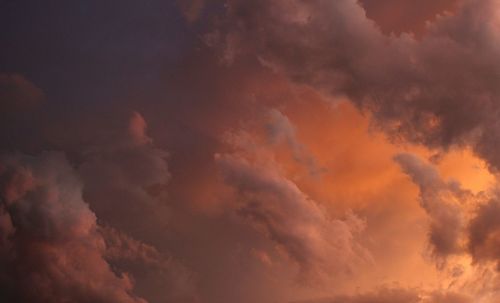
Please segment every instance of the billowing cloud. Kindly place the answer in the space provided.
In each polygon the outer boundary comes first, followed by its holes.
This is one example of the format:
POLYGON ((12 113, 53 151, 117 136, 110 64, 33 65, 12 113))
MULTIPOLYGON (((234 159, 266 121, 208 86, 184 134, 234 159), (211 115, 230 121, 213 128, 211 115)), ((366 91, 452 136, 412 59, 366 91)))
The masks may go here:
POLYGON ((444 257, 462 252, 463 248, 463 236, 465 225, 465 216, 462 204, 466 202, 467 198, 472 198, 472 194, 461 188, 459 182, 447 181, 443 180, 436 169, 430 164, 426 163, 415 155, 409 154, 399 154, 394 158, 401 166, 404 172, 410 176, 415 184, 419 185, 420 193, 420 203, 431 219, 431 224, 429 238, 434 253, 438 256, 444 257))
POLYGON ((82 198, 82 184, 62 154, 56 153, 47 153, 38 157, 20 156, 3 156, 0 165, 1 187, 1 228, 0 232, 2 236, 0 282, 2 286, 0 297, 7 302, 53 302, 57 301, 78 302, 146 302, 132 294, 133 283, 127 275, 115 273, 105 259, 106 244, 97 229, 96 218, 82 198))
POLYGON ((99 226, 96 221, 96 217, 82 197, 83 183, 61 153, 46 153, 38 157, 3 155, 0 165, 1 196, 0 229, 0 262, 2 266, 0 273, 0 282, 3 286, 0 294, 0 298, 7 301, 50 302, 62 300, 72 302, 160 302, 164 301, 187 302, 198 302, 193 273, 167 253, 161 253, 155 247, 134 239, 113 228, 99 226))
POLYGON ((444 293, 436 291, 424 298, 423 302, 471 302, 473 297, 484 302, 496 302, 499 298, 495 290, 498 284, 498 264, 499 260, 498 245, 498 226, 496 218, 499 212, 497 191, 481 192, 475 194, 461 187, 459 182, 452 180, 445 180, 440 174, 436 166, 412 154, 398 154, 395 159, 402 169, 419 188, 419 195, 420 203, 430 219, 429 232, 429 242, 433 255, 437 258, 439 271, 445 273, 447 289, 456 291, 458 293, 444 293))
MULTIPOLYGON (((324 277, 350 274, 359 264, 369 264, 369 253, 361 246, 355 237, 365 228, 365 222, 352 213, 347 213, 344 219, 331 218, 322 206, 308 197, 294 182, 286 178, 282 173, 278 165, 254 149, 247 150, 238 150, 233 153, 215 154, 215 160, 223 175, 225 182, 235 190, 235 199, 237 213, 256 228, 264 233, 272 240, 293 260, 299 264, 301 273, 310 281, 316 280, 321 281, 324 277)), ((238 136, 233 140, 250 140, 238 136)), ((242 142, 247 146, 251 146, 252 142, 242 142)))
POLYGON ((113 269, 128 272, 134 278, 135 284, 135 292, 148 300, 148 302, 183 302, 188 303, 199 302, 197 295, 196 282, 196 278, 193 273, 171 255, 159 251, 154 246, 143 243, 115 229, 106 227, 100 229, 107 247, 105 254, 105 259, 109 261, 113 269))
POLYGON ((154 222, 164 227, 168 221, 169 211, 165 200, 166 194, 166 186, 170 178, 167 161, 168 153, 154 145, 151 138, 147 136, 146 131, 147 124, 142 116, 136 112, 132 112, 127 125, 123 125, 120 130, 106 138, 103 142, 99 142, 85 154, 84 162, 79 168, 84 184, 83 193, 85 198, 96 213, 99 219, 107 224, 125 231, 143 239, 149 231, 148 227, 154 222), (138 216, 149 219, 145 220, 134 220, 138 216))
POLYGON ((83 160, 78 170, 84 183, 83 194, 90 207, 96 214, 99 223, 106 227, 100 229, 108 246, 105 257, 112 264, 114 269, 127 272, 137 281, 135 292, 152 303, 166 301, 185 302, 195 302, 197 299, 195 278, 192 272, 168 252, 169 243, 156 233, 160 230, 168 230, 170 221, 171 211, 168 204, 167 185, 171 177, 167 164, 168 152, 157 147, 147 133, 147 123, 141 114, 133 110, 125 124, 84 153, 83 160), (161 251, 154 246, 166 242, 161 251))
POLYGON ((295 160, 306 166, 309 171, 312 175, 318 175, 321 171, 313 157, 309 154, 304 145, 300 143, 297 137, 295 129, 289 119, 279 111, 275 109, 273 109, 268 112, 269 120, 266 126, 269 141, 274 144, 285 143, 290 149, 295 160))
POLYGON ((494 150, 497 143, 498 98, 500 94, 496 82, 500 68, 495 58, 498 51, 498 10, 496 1, 463 1, 455 14, 440 17, 429 27, 428 32, 422 40, 416 40, 406 34, 396 37, 383 35, 372 21, 366 18, 363 8, 354 0, 330 1, 273 1, 254 1, 250 4, 245 1, 229 1, 227 12, 227 23, 210 34, 211 44, 221 48, 226 58, 239 54, 250 54, 257 57, 263 65, 284 74, 296 82, 305 83, 334 96, 345 95, 358 106, 371 112, 380 126, 393 136, 436 147, 446 148, 454 144, 468 144, 495 169, 500 163, 494 150))
POLYGON ((499 246, 500 242, 500 224, 497 219, 500 214, 500 203, 497 197, 479 207, 475 216, 470 224, 469 233, 469 249, 471 254, 476 261, 489 261, 500 262, 500 251, 499 246))
POLYGON ((431 245, 436 256, 444 257, 465 254, 469 255, 476 261, 500 261, 500 251, 498 250, 500 225, 496 219, 500 213, 500 204, 498 200, 498 191, 474 194, 462 188, 459 182, 451 180, 445 181, 440 175, 436 167, 412 154, 399 154, 394 158, 401 166, 404 172, 410 176, 415 184, 419 185, 420 199, 421 205, 431 219, 429 239, 431 245))
POLYGON ((249 0, 123 1, 118 5, 92 0, 81 5, 63 1, 57 5, 29 5, 20 1, 1 4, 0 21, 8 34, 0 37, 2 48, 0 79, 0 151, 40 156, 7 156, 0 160, 0 299, 17 302, 105 302, 274 303, 278 302, 375 303, 498 303, 500 226, 495 219, 500 213, 497 191, 487 188, 500 164, 499 147, 499 8, 498 0, 442 0, 428 1, 390 0, 249 0))

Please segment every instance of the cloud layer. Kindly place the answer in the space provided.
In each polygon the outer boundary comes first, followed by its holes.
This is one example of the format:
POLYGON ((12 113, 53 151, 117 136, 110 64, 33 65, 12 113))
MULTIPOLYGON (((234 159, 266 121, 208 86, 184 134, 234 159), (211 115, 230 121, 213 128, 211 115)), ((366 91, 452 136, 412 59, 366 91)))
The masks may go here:
POLYGON ((499 301, 500 209, 498 186, 499 99, 500 3, 496 0, 393 1, 349 0, 264 0, 122 1, 119 6, 108 1, 90 1, 78 5, 62 0, 48 6, 18 2, 0 3, 0 23, 9 35, 1 35, 0 82, 0 300, 11 302, 272 303, 299 302, 349 303, 495 303, 499 301))

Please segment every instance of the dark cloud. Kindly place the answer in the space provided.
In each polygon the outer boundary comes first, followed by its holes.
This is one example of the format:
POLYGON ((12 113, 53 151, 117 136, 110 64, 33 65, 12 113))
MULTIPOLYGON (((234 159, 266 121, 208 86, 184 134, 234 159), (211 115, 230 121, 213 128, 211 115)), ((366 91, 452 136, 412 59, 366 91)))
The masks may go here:
POLYGON ((164 229, 168 222, 169 212, 166 202, 166 187, 170 177, 167 161, 168 153, 154 145, 151 138, 146 135, 146 122, 139 113, 133 112, 130 116, 128 123, 118 128, 116 132, 106 136, 102 142, 98 142, 83 155, 83 162, 78 169, 84 182, 83 193, 84 197, 99 219, 108 224, 142 239, 147 239, 152 227, 164 229), (134 220, 138 216, 144 220, 134 220))
POLYGON ((153 246, 144 243, 134 239, 120 231, 109 227, 99 228, 107 245, 105 257, 110 263, 114 269, 123 272, 127 272, 133 277, 135 284, 134 291, 139 295, 145 298, 149 302, 182 302, 187 303, 198 302, 195 275, 182 264, 172 256, 166 253, 162 253, 153 246))
POLYGON ((500 203, 496 197, 478 208, 476 215, 471 221, 469 231, 469 239, 468 248, 475 261, 489 261, 500 262, 500 250, 499 246, 500 242, 500 224, 498 221, 498 217, 500 214, 500 203))
POLYGON ((381 33, 371 20, 366 18, 363 8, 355 0, 329 1, 275 1, 271 3, 264 1, 247 2, 235 0, 228 2, 226 23, 208 34, 210 45, 222 49, 224 59, 244 54, 258 57, 262 64, 286 75, 297 82, 308 84, 332 95, 347 95, 356 105, 371 112, 379 125, 395 138, 401 138, 439 148, 446 148, 455 144, 468 144, 495 169, 500 166, 500 162, 495 152, 498 139, 498 99, 500 93, 496 84, 500 73, 500 68, 495 58, 498 51, 498 19, 495 1, 462 1, 460 8, 455 14, 439 18, 429 27, 428 34, 419 42, 410 36, 388 37, 381 33))
MULTIPOLYGON (((444 150, 454 145, 470 145, 493 169, 500 168, 498 128, 498 11, 494 0, 460 2, 451 15, 437 16, 453 1, 441 0, 426 4, 387 0, 379 6, 370 1, 345 0, 195 1, 124 1, 120 7, 108 1, 77 5, 62 1, 25 7, 17 2, 1 3, 2 25, 14 20, 21 11, 26 16, 8 28, 6 59, 11 70, 25 66, 27 78, 14 73, 0 73, 0 149, 33 154, 56 149, 68 156, 48 152, 37 157, 7 156, 0 161, 0 297, 8 301, 47 302, 287 302, 292 298, 331 297, 319 302, 374 303, 459 303, 471 301, 462 295, 423 292, 410 289, 384 289, 359 295, 330 297, 358 286, 365 291, 393 272, 374 262, 365 247, 374 248, 378 257, 389 259, 397 253, 385 250, 409 251, 422 243, 404 248, 409 229, 396 230, 395 222, 402 222, 406 205, 380 211, 401 197, 406 189, 393 188, 394 195, 377 194, 372 206, 347 212, 343 208, 372 188, 374 172, 363 176, 348 172, 359 157, 347 154, 364 144, 356 144, 356 135, 335 133, 338 138, 317 141, 354 146, 345 149, 336 160, 340 171, 328 182, 310 177, 324 172, 313 155, 329 153, 328 148, 302 143, 303 133, 291 121, 298 116, 309 116, 301 126, 313 120, 319 108, 301 114, 289 109, 298 101, 349 99, 394 140, 409 141, 444 150), (229 129, 251 125, 248 134, 228 134, 229 142, 220 139, 229 129), (408 16, 405 20, 388 20, 384 5, 408 16), (345 172, 350 178, 331 190, 329 182, 345 172), (380 213, 389 211, 400 220, 387 222, 380 213), (341 201, 337 195, 338 187, 347 187, 341 201), (370 223, 379 226, 377 232, 366 232, 370 223), (382 238, 397 244, 375 243, 382 238), (367 213, 367 223, 356 214, 367 213), (389 233, 384 237, 369 238, 378 233, 389 233), (256 131, 260 140, 249 140, 256 131), (422 35, 417 40, 408 31, 422 35)), ((454 182, 443 179, 430 164, 404 153, 395 159, 420 190, 420 202, 430 221, 429 240, 435 257, 472 257, 477 264, 499 261, 496 217, 499 208, 495 199, 481 204, 471 216, 460 202, 483 198, 471 194, 454 182)), ((413 260, 408 260, 408 277, 401 284, 427 280, 413 260)), ((306 126, 307 143, 330 135, 327 126, 324 134, 306 126)), ((423 219, 412 214, 410 225, 423 219)), ((477 285, 486 280, 479 276, 477 285)))
POLYGON ((3 156, 0 165, 1 187, 1 232, 2 236, 0 282, 2 286, 0 296, 5 302, 53 302, 57 301, 80 302, 146 302, 132 294, 132 282, 127 275, 114 273, 105 259, 106 246, 97 229, 96 218, 82 198, 82 184, 62 154, 56 153, 47 153, 38 157, 18 156, 3 156))
POLYGON ((168 202, 167 185, 171 178, 167 163, 168 153, 155 145, 152 138, 147 135, 147 124, 142 115, 134 111, 123 125, 119 125, 106 136, 96 139, 94 145, 82 153, 82 162, 78 169, 84 183, 83 196, 98 218, 98 222, 108 227, 102 229, 108 248, 105 255, 116 270, 128 272, 136 282, 135 292, 149 302, 197 302, 196 283, 194 274, 174 257, 167 249, 173 245, 164 233, 171 229, 170 222, 172 211, 168 202), (155 245, 161 246, 160 251, 155 245))
POLYGON ((366 11, 367 17, 373 19, 382 30, 384 32, 390 34, 400 34, 404 32, 412 33, 420 37, 425 35, 428 24, 434 22, 437 17, 444 14, 453 12, 456 8, 458 0, 426 0, 417 2, 409 0, 388 0, 384 1, 370 0, 359 0, 366 11))
MULTIPOLYGON (((103 228, 97 224, 96 217, 82 197, 83 184, 61 153, 46 153, 38 157, 20 156, 3 156, 0 165, 1 196, 0 213, 0 262, 2 266, 0 272, 1 298, 8 301, 47 302, 61 301, 78 302, 169 302, 197 302, 195 278, 191 272, 168 253, 161 253, 155 247, 129 237, 125 233, 109 227, 103 228)), ((114 201, 113 209, 118 209, 120 201, 114 201)), ((103 222, 110 219, 104 214, 103 222)))

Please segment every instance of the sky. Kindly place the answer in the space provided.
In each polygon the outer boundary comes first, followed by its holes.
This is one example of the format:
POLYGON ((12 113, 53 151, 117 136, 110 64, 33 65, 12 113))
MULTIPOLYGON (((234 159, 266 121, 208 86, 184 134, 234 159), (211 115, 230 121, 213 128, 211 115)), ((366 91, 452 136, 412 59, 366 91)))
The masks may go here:
POLYGON ((0 255, 0 302, 13 303, 493 303, 500 302, 500 152, 500 0, 154 0, 20 1, 0 0, 0 255))

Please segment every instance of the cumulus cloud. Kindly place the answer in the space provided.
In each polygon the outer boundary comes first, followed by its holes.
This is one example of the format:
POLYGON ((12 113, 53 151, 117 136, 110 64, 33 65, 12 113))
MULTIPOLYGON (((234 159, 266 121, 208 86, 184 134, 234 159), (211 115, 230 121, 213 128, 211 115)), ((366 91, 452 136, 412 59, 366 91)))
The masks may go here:
POLYGON ((115 270, 123 271, 130 273, 133 277, 136 285, 135 290, 137 294, 145 298, 150 302, 198 302, 196 284, 196 278, 192 272, 172 256, 167 253, 163 253, 153 246, 137 240, 116 229, 108 227, 101 227, 100 231, 105 241, 107 248, 105 253, 105 257, 110 263, 115 270))
POLYGON ((434 147, 446 148, 454 144, 468 144, 495 169, 500 167, 500 161, 495 151, 498 144, 498 100, 500 93, 496 84, 500 70, 496 57, 499 49, 498 20, 498 2, 494 0, 478 1, 462 1, 456 13, 440 17, 428 27, 428 32, 420 41, 404 34, 398 37, 384 35, 366 15, 359 3, 354 0, 328 1, 251 1, 229 0, 226 22, 213 31, 212 45, 220 48, 226 58, 230 54, 250 54, 258 58, 265 65, 297 82, 305 83, 334 96, 346 95, 358 106, 371 112, 379 125, 395 138, 402 138, 434 147))
POLYGON ((105 243, 97 229, 96 218, 82 198, 82 184, 62 154, 56 153, 46 153, 38 157, 20 156, 3 156, 0 162, 0 183, 1 189, 0 210, 0 234, 2 238, 2 245, 0 249, 0 282, 1 286, 0 297, 7 302, 145 302, 144 300, 132 294, 132 282, 126 274, 116 274, 105 260, 105 243))
POLYGON ((78 171, 83 181, 83 196, 96 215, 99 223, 103 226, 100 230, 108 247, 105 257, 109 260, 115 270, 128 272, 136 282, 135 292, 150 302, 196 302, 196 282, 192 272, 167 251, 170 243, 162 238, 163 232, 169 229, 171 210, 167 202, 167 184, 171 177, 167 164, 168 153, 155 145, 152 139, 147 133, 147 122, 140 113, 133 111, 129 117, 128 122, 84 152, 78 171), (155 247, 159 244, 163 246, 161 251, 155 247))
POLYGON ((474 194, 462 188, 456 181, 442 179, 436 167, 412 154, 399 154, 395 158, 403 170, 419 188, 420 203, 430 219, 429 240, 433 255, 437 258, 439 269, 448 276, 448 289, 457 291, 459 293, 443 293, 437 291, 424 297, 423 303, 446 302, 472 302, 471 296, 486 302, 495 302, 499 299, 496 290, 498 283, 498 266, 500 259, 498 234, 500 230, 500 226, 497 219, 500 214, 500 203, 498 203, 498 192, 481 192, 474 194))
POLYGON ((271 109, 268 113, 269 118, 266 127, 268 139, 273 144, 285 143, 290 149, 295 160, 306 166, 311 175, 318 175, 321 171, 314 158, 307 151, 304 145, 300 143, 297 137, 295 128, 286 115, 275 109, 271 109))
MULTIPOLYGON (((223 62, 236 64, 218 66, 210 51, 200 46, 166 73, 169 83, 155 91, 136 83, 134 94, 126 90, 111 94, 138 100, 85 105, 77 99, 61 105, 68 94, 51 86, 61 78, 46 79, 51 94, 58 95, 40 117, 24 113, 44 98, 41 90, 20 75, 0 74, 1 148, 37 151, 54 147, 64 150, 76 168, 76 174, 61 156, 48 154, 38 157, 13 156, 1 161, 0 242, 0 297, 11 301, 148 302, 285 302, 296 293, 301 299, 315 292, 288 284, 297 267, 309 285, 324 277, 336 277, 364 266, 362 274, 352 279, 338 279, 324 295, 339 293, 359 283, 364 290, 394 271, 379 267, 368 277, 370 256, 360 243, 367 244, 387 259, 400 252, 409 253, 394 260, 394 267, 408 268, 402 283, 432 283, 434 272, 423 277, 413 258, 421 236, 398 242, 409 233, 404 227, 393 235, 395 225, 405 220, 406 205, 392 206, 407 188, 395 189, 396 194, 374 193, 375 198, 358 203, 367 195, 356 193, 382 187, 364 186, 379 170, 361 169, 363 176, 348 172, 358 158, 348 154, 354 149, 357 132, 336 133, 338 144, 352 144, 338 160, 340 170, 330 181, 347 172, 345 201, 334 204, 338 191, 322 181, 314 184, 295 167, 300 163, 314 175, 320 170, 308 149, 327 159, 328 148, 317 146, 334 140, 318 140, 317 127, 307 130, 309 146, 301 143, 295 127, 281 109, 292 104, 289 99, 323 98, 349 100, 368 114, 392 139, 412 141, 443 150, 453 145, 468 145, 494 169, 500 168, 498 107, 500 66, 497 59, 500 46, 498 0, 462 0, 454 13, 433 16, 419 40, 409 34, 385 35, 356 0, 225 0, 225 6, 202 0, 177 1, 187 22, 198 24, 173 35, 190 35, 178 49, 167 49, 168 66, 196 39, 209 14, 217 14, 211 31, 203 40, 218 50, 223 62), (228 147, 217 140, 219 134, 247 119, 262 115, 261 106, 280 108, 267 113, 266 141, 252 142, 240 137, 228 147), (129 108, 140 108, 116 132, 113 124, 129 108), (188 266, 201 275, 202 298, 196 297, 195 276, 188 266), (287 148, 284 159, 281 154, 262 154, 260 149, 287 148), (388 233, 381 243, 372 244, 369 236, 388 233), (295 94, 295 86, 289 87, 288 78, 309 93, 295 94), (361 211, 341 213, 354 201, 361 211), (411 247, 384 253, 387 249, 413 242, 411 247), (355 214, 364 212, 371 221, 369 226, 355 214), (107 114, 94 119, 94 113, 107 106, 107 114), (391 218, 380 213, 385 206, 391 205, 391 218), (332 204, 328 210, 322 207, 323 198, 332 204), (148 124, 154 127, 154 140, 149 136, 148 124), (400 221, 380 222, 397 216, 400 221), (87 119, 82 119, 82 108, 86 108, 87 119), (218 168, 224 180, 215 175, 218 168), (383 242, 392 236, 391 245, 383 242)), ((500 213, 497 198, 473 196, 455 182, 443 179, 434 167, 412 155, 402 154, 395 159, 420 190, 420 203, 430 221, 429 242, 435 257, 471 257, 477 263, 496 263, 499 259, 499 226, 495 219, 500 213), (477 209, 465 210, 464 202, 479 199, 477 209)), ((363 294, 330 298, 319 302, 386 303, 459 303, 471 301, 462 295, 386 289, 363 294)), ((473 277, 475 285, 488 285, 491 294, 499 282, 479 271, 473 277)), ((133 36, 148 39, 163 35, 142 35, 143 28, 158 27, 149 21, 139 24, 133 36)), ((104 83, 83 99, 105 92, 105 86, 122 81, 104 83)), ((137 56, 151 64, 158 56, 137 56)), ((425 6, 432 12, 435 4, 453 1, 439 0, 425 6)), ((466 275, 465 266, 450 275, 466 275)), ((35 65, 29 74, 44 75, 35 65)), ((411 216, 412 223, 421 220, 420 213, 411 216)), ((319 109, 295 115, 314 115, 319 109)), ((83 9, 82 18, 93 12, 83 9)), ((90 48, 91 57, 99 49, 90 48)), ((163 53, 164 47, 151 48, 163 53)), ((103 70, 117 70, 110 65, 103 70)))
POLYGON ((475 217, 471 221, 469 229, 469 239, 468 248, 475 261, 492 261, 497 262, 499 266, 498 268, 500 271, 500 224, 498 217, 500 214, 500 202, 497 196, 488 202, 478 207, 475 217))
POLYGON ((351 273, 361 263, 368 264, 369 254, 357 241, 357 234, 365 228, 365 222, 352 213, 348 213, 343 219, 331 218, 325 210, 315 201, 311 199, 293 182, 283 175, 276 163, 264 160, 258 155, 252 155, 255 151, 240 150, 233 153, 223 153, 215 155, 215 160, 224 178, 225 182, 235 190, 236 212, 249 223, 269 237, 273 241, 294 261, 299 265, 302 277, 307 277, 311 281, 321 281, 323 278, 351 273))
POLYGON ((147 124, 142 116, 136 112, 132 112, 127 125, 123 125, 121 130, 110 136, 104 142, 100 142, 93 148, 88 150, 80 167, 79 171, 84 181, 83 193, 85 198, 96 213, 99 219, 112 226, 142 239, 148 231, 148 227, 155 222, 165 226, 169 215, 169 211, 165 201, 166 193, 166 186, 170 178, 167 161, 168 153, 154 145, 152 140, 146 133, 147 124), (135 220, 136 216, 140 216, 146 220, 135 220))
POLYGON ((415 184, 419 185, 420 195, 420 203, 430 218, 431 224, 429 238, 433 251, 436 256, 444 257, 455 254, 461 253, 463 249, 463 234, 465 230, 466 219, 463 208, 463 204, 468 198, 472 198, 473 194, 461 188, 459 183, 452 181, 446 181, 442 179, 437 170, 430 164, 425 162, 413 154, 399 154, 395 158, 402 168, 404 172, 410 176, 415 184))
POLYGON ((84 184, 61 153, 46 153, 38 157, 15 155, 2 156, 0 163, 0 187, 1 191, 0 216, 0 281, 1 288, 0 298, 7 301, 50 302, 58 301, 79 302, 173 302, 198 302, 194 276, 191 271, 169 254, 160 252, 153 246, 134 239, 123 232, 110 227, 102 227, 97 224, 97 218, 82 197, 84 184))
MULTIPOLYGON (((403 140, 421 144, 431 148, 447 149, 454 145, 471 147, 475 154, 483 158, 493 172, 500 168, 498 151, 500 129, 498 121, 500 91, 497 85, 500 69, 497 58, 500 44, 499 25, 499 2, 494 0, 478 1, 462 0, 454 12, 437 17, 434 22, 427 25, 426 34, 418 40, 411 35, 388 36, 381 32, 374 22, 367 18, 363 7, 356 0, 324 1, 251 1, 229 0, 224 21, 209 34, 210 46, 219 49, 222 57, 231 59, 255 57, 263 66, 287 77, 296 83, 306 84, 333 97, 345 96, 361 109, 369 112, 375 123, 395 140, 403 140)), ((411 156, 401 155, 395 158, 419 187, 421 204, 431 220, 429 239, 434 255, 443 257, 459 254, 471 255, 476 259, 496 260, 497 228, 494 218, 497 203, 493 201, 480 206, 475 214, 463 209, 469 199, 483 201, 484 197, 474 197, 455 182, 443 180, 436 171, 411 156)))
POLYGON ((477 262, 491 261, 500 262, 499 238, 500 224, 497 219, 500 214, 500 204, 497 191, 488 194, 484 193, 474 194, 462 188, 458 182, 452 180, 448 181, 444 180, 433 165, 412 154, 400 154, 395 157, 395 161, 400 165, 403 170, 419 188, 420 204, 430 218, 430 224, 429 241, 436 257, 445 257, 455 255, 469 255, 477 262))

